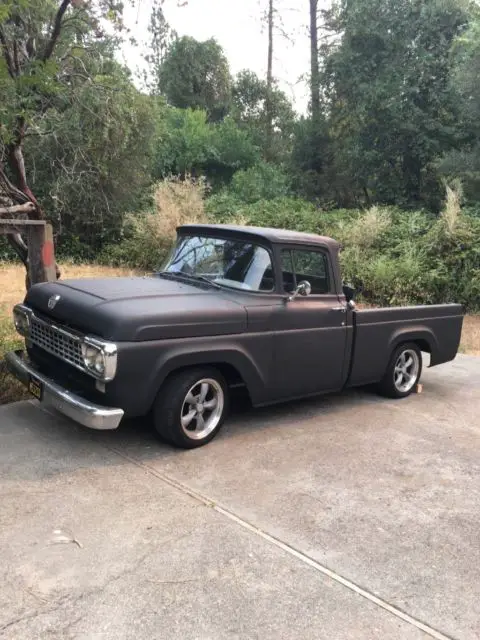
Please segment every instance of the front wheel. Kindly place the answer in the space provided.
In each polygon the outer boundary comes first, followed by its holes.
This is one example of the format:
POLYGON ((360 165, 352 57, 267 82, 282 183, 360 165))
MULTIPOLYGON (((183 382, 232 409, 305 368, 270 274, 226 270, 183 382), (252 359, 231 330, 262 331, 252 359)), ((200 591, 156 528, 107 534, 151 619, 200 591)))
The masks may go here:
POLYGON ((421 375, 422 369, 422 359, 421 352, 417 345, 413 343, 409 343, 398 346, 394 351, 389 362, 386 373, 379 386, 381 394, 394 398, 401 398, 406 397, 414 391, 421 375))
POLYGON ((153 409, 154 426, 158 434, 164 439, 181 448, 190 449, 205 445, 212 440, 221 428, 228 410, 228 387, 223 377, 216 369, 208 367, 188 370, 172 375, 167 381, 157 397, 153 409))

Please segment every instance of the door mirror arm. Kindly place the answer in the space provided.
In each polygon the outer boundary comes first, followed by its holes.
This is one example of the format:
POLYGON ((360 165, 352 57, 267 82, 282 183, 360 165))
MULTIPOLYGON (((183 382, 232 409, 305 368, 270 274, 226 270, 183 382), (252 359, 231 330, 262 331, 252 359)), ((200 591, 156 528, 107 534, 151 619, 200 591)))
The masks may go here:
POLYGON ((312 289, 310 282, 306 280, 299 282, 295 290, 292 294, 288 296, 287 300, 291 302, 298 296, 306 297, 311 295, 312 289))

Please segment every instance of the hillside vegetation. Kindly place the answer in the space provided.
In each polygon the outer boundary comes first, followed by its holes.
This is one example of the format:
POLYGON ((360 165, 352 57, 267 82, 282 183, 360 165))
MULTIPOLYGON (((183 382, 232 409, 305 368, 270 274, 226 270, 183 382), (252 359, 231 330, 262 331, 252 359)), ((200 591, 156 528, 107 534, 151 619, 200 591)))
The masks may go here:
MULTIPOLYGON (((8 0, 0 6, 0 215, 7 215, 11 206, 53 222, 58 260, 146 269, 158 266, 170 244, 176 225, 186 221, 240 222, 331 234, 343 244, 341 259, 346 280, 363 287, 364 300, 375 305, 461 301, 471 311, 480 309, 480 11, 477 3, 464 0, 334 0, 329 7, 315 0, 304 3, 305 28, 312 36, 311 63, 303 76, 311 95, 307 113, 299 115, 275 79, 275 50, 283 45, 278 34, 288 30, 288 12, 279 0, 273 0, 264 49, 272 52, 265 79, 246 69, 233 76, 226 53, 215 39, 200 42, 188 36, 179 37, 163 13, 171 0, 153 0, 146 52, 146 74, 141 83, 115 54, 129 35, 120 2, 62 0, 8 0)), ((0 240, 0 260, 27 259, 20 237, 11 235, 8 244, 0 240)))

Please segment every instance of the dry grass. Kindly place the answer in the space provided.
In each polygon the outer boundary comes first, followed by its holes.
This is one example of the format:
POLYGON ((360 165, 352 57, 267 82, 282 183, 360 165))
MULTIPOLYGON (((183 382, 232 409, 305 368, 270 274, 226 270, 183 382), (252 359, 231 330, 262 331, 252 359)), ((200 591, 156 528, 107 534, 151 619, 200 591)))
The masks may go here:
MULTIPOLYGON (((25 277, 23 268, 17 265, 0 265, 0 404, 20 399, 26 396, 25 389, 10 376, 6 376, 2 367, 2 357, 5 352, 12 349, 22 347, 22 341, 15 330, 11 318, 11 311, 14 304, 22 301, 24 296, 25 277)), ((135 275, 140 273, 134 270, 108 267, 96 265, 85 265, 61 264, 62 279, 73 278, 104 277, 115 277, 135 275)), ((460 352, 472 355, 480 356, 480 315, 470 315, 465 318, 463 328, 460 352)))
POLYGON ((480 356, 480 315, 469 315, 464 320, 460 350, 463 353, 471 355, 480 356))
POLYGON ((456 180, 450 185, 446 184, 446 195, 445 206, 441 214, 441 218, 445 223, 447 231, 450 235, 454 234, 459 222, 461 219, 461 202, 463 195, 461 181, 456 180))
MULTIPOLYGON (((23 300, 25 292, 25 273, 23 267, 8 264, 0 265, 0 405, 27 397, 24 387, 10 376, 6 375, 3 365, 2 356, 7 351, 22 347, 22 340, 15 330, 11 317, 12 307, 23 300)), ((106 267, 94 265, 83 265, 61 264, 62 278, 114 277, 135 274, 135 270, 106 267)))
POLYGON ((153 229, 157 237, 175 239, 177 227, 183 224, 207 222, 205 211, 205 185, 203 181, 190 179, 184 181, 174 178, 158 183, 155 188, 154 197, 156 214, 153 229))
MULTIPOLYGON (((14 305, 22 301, 25 294, 25 272, 23 268, 18 265, 4 264, 0 264, 0 320, 11 315, 11 310, 14 305)), ((107 277, 128 276, 137 274, 138 272, 132 269, 125 269, 96 265, 86 265, 60 264, 62 279, 75 278, 107 277)))
POLYGON ((348 222, 348 232, 349 244, 365 249, 372 247, 380 236, 389 228, 392 222, 391 216, 387 210, 376 206, 373 206, 362 214, 355 222, 348 222))
POLYGON ((146 243, 153 241, 157 251, 159 244, 172 241, 176 236, 176 230, 178 226, 190 223, 202 223, 207 221, 204 204, 205 186, 201 181, 187 180, 183 181, 174 178, 158 183, 154 188, 154 200, 155 208, 154 213, 128 215, 125 223, 132 226, 138 236, 143 237, 146 243))

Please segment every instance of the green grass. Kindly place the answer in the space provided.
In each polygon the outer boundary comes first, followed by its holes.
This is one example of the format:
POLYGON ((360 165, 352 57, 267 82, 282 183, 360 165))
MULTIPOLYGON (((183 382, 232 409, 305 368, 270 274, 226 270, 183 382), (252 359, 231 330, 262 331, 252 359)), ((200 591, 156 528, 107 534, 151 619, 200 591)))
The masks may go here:
POLYGON ((6 366, 3 357, 6 352, 23 347, 24 343, 20 336, 15 331, 12 320, 9 317, 2 314, 0 317, 0 405, 19 400, 29 397, 25 387, 6 371, 6 366))

